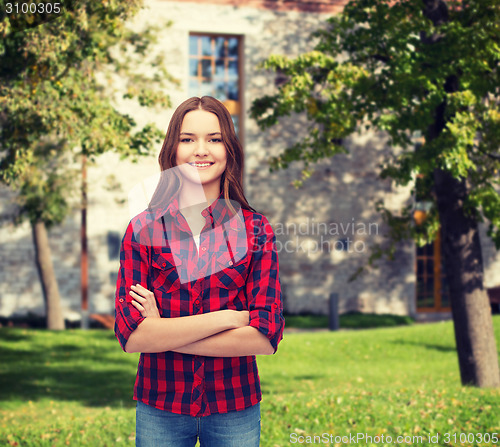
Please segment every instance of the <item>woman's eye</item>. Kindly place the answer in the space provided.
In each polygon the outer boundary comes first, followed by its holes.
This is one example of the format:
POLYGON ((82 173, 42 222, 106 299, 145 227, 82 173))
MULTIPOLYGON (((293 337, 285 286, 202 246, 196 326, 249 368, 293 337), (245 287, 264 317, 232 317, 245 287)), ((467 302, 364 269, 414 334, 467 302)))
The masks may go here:
POLYGON ((192 141, 194 141, 190 138, 183 138, 179 141, 182 143, 188 143, 192 141))
POLYGON ((208 141, 211 141, 209 142, 216 143, 221 143, 222 141, 222 139, 218 138, 214 138, 208 141))

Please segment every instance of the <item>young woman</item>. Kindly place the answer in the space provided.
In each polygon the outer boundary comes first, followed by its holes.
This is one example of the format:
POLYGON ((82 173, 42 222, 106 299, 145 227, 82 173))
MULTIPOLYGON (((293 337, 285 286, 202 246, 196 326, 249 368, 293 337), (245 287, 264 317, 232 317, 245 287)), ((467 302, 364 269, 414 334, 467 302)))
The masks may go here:
POLYGON ((136 446, 194 447, 198 438, 201 446, 230 447, 254 447, 259 445, 261 391, 255 355, 275 353, 283 333, 284 323, 275 236, 266 218, 249 206, 242 189, 243 150, 236 136, 231 118, 225 106, 215 98, 191 98, 180 105, 172 116, 159 158, 162 176, 148 209, 131 220, 122 241, 116 293, 115 333, 125 352, 141 352, 134 390, 136 409, 136 446))

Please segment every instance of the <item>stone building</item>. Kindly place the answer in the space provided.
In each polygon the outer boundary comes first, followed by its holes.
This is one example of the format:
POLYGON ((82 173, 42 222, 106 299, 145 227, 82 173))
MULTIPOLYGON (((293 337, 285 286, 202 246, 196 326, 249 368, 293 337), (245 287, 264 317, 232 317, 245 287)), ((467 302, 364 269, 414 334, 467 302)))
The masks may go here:
MULTIPOLYGON (((294 56, 311 48, 310 33, 319 27, 326 18, 341 11, 345 0, 214 0, 197 1, 171 0, 146 0, 146 8, 131 24, 138 29, 151 23, 164 25, 157 48, 165 54, 169 72, 181 81, 180 87, 170 92, 174 107, 190 96, 213 95, 224 101, 231 112, 246 154, 245 191, 251 205, 267 217, 276 232, 280 262, 280 275, 284 293, 286 310, 290 313, 327 313, 330 293, 338 293, 340 312, 354 310, 405 315, 446 315, 449 309, 442 276, 439 243, 420 249, 410 242, 401 245, 394 262, 384 262, 353 283, 347 280, 368 259, 371 245, 382 240, 386 231, 374 205, 381 198, 390 209, 396 210, 413 199, 408 188, 399 188, 378 178, 378 167, 388 149, 382 136, 373 134, 356 135, 344 142, 349 151, 317 166, 314 174, 300 190, 290 185, 300 172, 300 166, 269 174, 265 159, 283 150, 305 128, 299 119, 291 118, 268 131, 261 131, 247 113, 254 98, 273 91, 275 79, 273 75, 258 68, 258 64, 273 53, 294 56)), ((91 313, 113 313, 119 244, 130 217, 128 195, 135 184, 159 172, 157 157, 161 144, 136 165, 109 152, 88 170, 89 301, 91 313)), ((30 227, 27 223, 18 228, 0 227, 0 316, 43 312, 42 294, 35 266, 30 227)), ((80 305, 80 213, 76 208, 62 226, 50 231, 51 247, 64 307, 68 316, 77 318, 80 305)), ((132 115, 140 124, 151 121, 166 130, 173 109, 155 113, 125 101, 119 101, 118 106, 132 115)), ((500 258, 487 237, 483 234, 486 287, 500 285, 500 258)), ((0 213, 3 221, 8 221, 10 194, 2 188, 0 213)))

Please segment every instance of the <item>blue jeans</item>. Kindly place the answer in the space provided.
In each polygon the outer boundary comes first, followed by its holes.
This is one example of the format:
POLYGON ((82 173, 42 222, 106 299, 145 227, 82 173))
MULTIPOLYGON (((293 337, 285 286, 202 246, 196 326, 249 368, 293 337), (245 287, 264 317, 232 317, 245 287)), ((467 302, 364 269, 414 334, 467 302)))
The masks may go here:
POLYGON ((161 410, 137 401, 136 412, 136 447, 194 447, 199 437, 200 447, 258 447, 260 439, 260 403, 241 411, 237 411, 200 417, 181 415, 161 410))

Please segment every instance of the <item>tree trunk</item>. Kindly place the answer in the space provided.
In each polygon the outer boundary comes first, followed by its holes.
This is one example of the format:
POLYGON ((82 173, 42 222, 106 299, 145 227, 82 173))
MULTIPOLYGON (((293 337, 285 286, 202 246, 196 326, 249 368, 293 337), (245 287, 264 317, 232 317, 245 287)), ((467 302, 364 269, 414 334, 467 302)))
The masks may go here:
POLYGON ((500 375, 497 351, 488 296, 483 286, 483 261, 477 222, 474 216, 466 216, 463 206, 467 191, 465 183, 454 178, 447 172, 437 169, 434 174, 435 188, 443 238, 443 249, 450 294, 456 344, 462 384, 483 387, 500 387, 500 375))
MULTIPOLYGON (((443 251, 450 296, 459 364, 462 384, 483 387, 500 387, 500 376, 497 351, 488 296, 483 284, 484 275, 482 253, 478 229, 477 216, 467 216, 464 207, 467 191, 466 181, 456 179, 448 172, 436 168, 434 172, 434 186, 443 238, 443 251)), ((437 26, 449 21, 447 3, 442 0, 423 0, 423 13, 437 26)), ((430 142, 438 137, 446 126, 446 99, 435 110, 434 121, 427 131, 426 141, 430 142)), ((446 93, 459 91, 459 74, 447 77, 444 87, 446 93)), ((422 33, 421 38, 424 44, 431 45, 440 39, 439 35, 428 36, 422 33)))
MULTIPOLYGON (((434 187, 442 232, 443 249, 447 280, 449 288, 456 343, 462 384, 483 387, 500 387, 499 364, 488 296, 483 284, 484 276, 482 252, 478 227, 478 215, 466 215, 464 207, 467 195, 466 179, 458 180, 446 171, 437 168, 434 172, 434 187)), ((434 123, 429 127, 426 138, 429 142, 438 137, 446 125, 446 100, 435 109, 434 123)), ((445 91, 450 93, 458 90, 459 80, 457 76, 451 76, 446 80, 445 91)))
POLYGON ((35 251, 35 260, 41 283, 43 292, 46 312, 47 324, 47 328, 53 330, 60 330, 65 329, 65 325, 61 305, 59 292, 56 278, 54 272, 49 243, 45 224, 42 220, 32 223, 32 232, 35 251))

